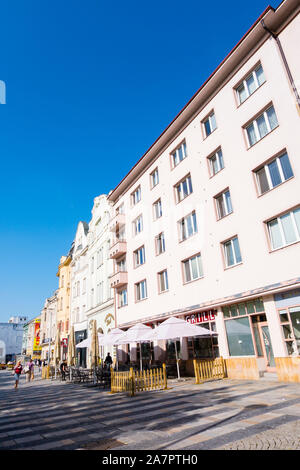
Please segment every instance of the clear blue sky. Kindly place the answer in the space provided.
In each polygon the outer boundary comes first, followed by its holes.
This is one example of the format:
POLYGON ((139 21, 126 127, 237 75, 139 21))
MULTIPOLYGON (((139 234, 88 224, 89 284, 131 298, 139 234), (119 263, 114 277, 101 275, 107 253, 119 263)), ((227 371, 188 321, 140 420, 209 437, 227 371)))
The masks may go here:
MULTIPOLYGON (((0 321, 7 321, 11 315, 24 314, 31 318, 39 314, 45 300, 57 287, 57 268, 60 257, 68 252, 79 220, 89 221, 94 197, 113 189, 182 108, 269 4, 269 0, 254 0, 246 5, 236 0, 206 2, 198 0, 128 1, 105 2, 100 0, 15 0, 1 3, 0 54, 0 79, 6 83, 7 103, 0 106, 1 200, 0 235, 1 258, 0 283, 1 288, 0 321)), ((278 7, 280 0, 271 0, 271 6, 278 7)))

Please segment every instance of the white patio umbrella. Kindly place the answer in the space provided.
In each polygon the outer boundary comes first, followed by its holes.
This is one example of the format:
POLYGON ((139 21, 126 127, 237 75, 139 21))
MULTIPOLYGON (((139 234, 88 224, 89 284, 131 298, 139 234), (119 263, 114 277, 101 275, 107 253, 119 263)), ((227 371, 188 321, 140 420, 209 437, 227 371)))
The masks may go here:
MULTIPOLYGON (((76 345, 76 348, 91 348, 91 336, 89 336, 89 337, 85 339, 76 345)), ((98 340, 100 343, 101 338, 105 335, 98 333, 98 334, 98 340)))
POLYGON ((135 343, 139 343, 140 345, 140 368, 142 371, 142 351, 141 344, 142 342, 146 342, 149 340, 142 340, 143 335, 148 333, 147 332, 152 332, 152 328, 142 323, 139 323, 130 328, 125 332, 116 340, 114 344, 119 345, 124 344, 135 343))
POLYGON ((175 317, 170 317, 170 318, 161 323, 158 327, 151 331, 144 334, 141 338, 142 341, 167 340, 175 340, 175 347, 176 359, 178 378, 180 378, 180 374, 179 369, 177 348, 176 339, 184 337, 204 336, 208 337, 212 335, 216 337, 217 333, 211 331, 205 328, 191 324, 182 319, 175 317))
MULTIPOLYGON (((108 333, 102 336, 102 337, 99 341, 99 345, 102 346, 115 345, 115 343, 124 333, 124 331, 118 328, 115 328, 108 333)), ((118 355, 117 353, 116 360, 116 367, 118 371, 118 355)))

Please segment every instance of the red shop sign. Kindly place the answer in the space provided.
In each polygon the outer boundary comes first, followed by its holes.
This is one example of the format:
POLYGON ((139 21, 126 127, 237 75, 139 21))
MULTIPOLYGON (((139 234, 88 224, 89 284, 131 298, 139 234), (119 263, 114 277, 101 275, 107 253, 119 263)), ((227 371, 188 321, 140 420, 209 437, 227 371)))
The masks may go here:
POLYGON ((64 347, 67 347, 68 343, 68 339, 67 338, 63 338, 61 341, 61 345, 64 347))
POLYGON ((210 311, 199 312, 186 316, 186 321, 192 324, 194 324, 206 322, 215 320, 216 311, 214 310, 208 310, 210 311))

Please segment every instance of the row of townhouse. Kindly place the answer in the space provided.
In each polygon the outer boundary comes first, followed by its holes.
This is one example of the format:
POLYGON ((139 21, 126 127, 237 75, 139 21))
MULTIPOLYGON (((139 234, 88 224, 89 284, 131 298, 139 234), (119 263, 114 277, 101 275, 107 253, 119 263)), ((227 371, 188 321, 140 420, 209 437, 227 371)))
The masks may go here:
MULTIPOLYGON (((109 332, 115 325, 113 290, 111 289, 109 277, 112 271, 112 261, 109 257, 110 235, 108 224, 111 217, 111 204, 105 194, 95 198, 92 210, 92 217, 89 223, 79 221, 74 240, 67 255, 61 257, 57 272, 58 282, 58 288, 51 297, 47 298, 41 313, 41 359, 53 362, 58 334, 60 339, 61 347, 61 358, 67 358, 68 344, 72 326, 74 329, 74 338, 76 344, 88 338, 92 325, 92 321, 96 319, 98 332, 103 334, 109 332)), ((89 348, 78 348, 76 352, 78 365, 85 367, 90 366, 89 348)), ((109 348, 102 348, 101 353, 102 358, 108 352, 109 348)))
MULTIPOLYGON (((99 332, 106 333, 113 327, 126 329, 140 322, 155 327, 171 316, 177 316, 216 332, 218 336, 205 339, 187 338, 178 341, 181 360, 189 374, 194 357, 213 358, 220 356, 226 358, 231 377, 258 378, 267 372, 275 373, 283 380, 300 380, 300 281, 298 261, 300 257, 300 165, 299 152, 300 108, 300 66, 297 41, 300 30, 299 0, 284 0, 276 10, 268 7, 250 29, 159 137, 117 186, 108 194, 95 198, 90 223, 80 222, 69 255, 61 258, 58 271, 59 287, 52 299, 47 299, 44 312, 50 322, 48 310, 52 304, 55 320, 54 329, 59 329, 66 345, 70 327, 74 326, 76 343, 88 337, 92 320, 96 319, 99 332)), ((154 360, 171 360, 174 356, 174 344, 168 341, 147 344, 122 346, 118 351, 120 361, 137 361, 141 354, 154 360)), ((88 349, 82 348, 78 354, 78 364, 89 365, 88 349)), ((55 334, 45 330, 45 355, 55 334)))

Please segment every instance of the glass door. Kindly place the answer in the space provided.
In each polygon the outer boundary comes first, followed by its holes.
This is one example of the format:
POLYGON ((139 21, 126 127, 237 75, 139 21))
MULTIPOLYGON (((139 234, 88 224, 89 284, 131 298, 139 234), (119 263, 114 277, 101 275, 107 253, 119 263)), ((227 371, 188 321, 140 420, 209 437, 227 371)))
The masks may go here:
POLYGON ((260 332, 262 340, 263 351, 266 362, 266 366, 268 371, 274 371, 276 366, 275 363, 273 351, 272 346, 271 339, 267 322, 263 322, 265 323, 259 323, 260 332))

